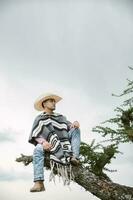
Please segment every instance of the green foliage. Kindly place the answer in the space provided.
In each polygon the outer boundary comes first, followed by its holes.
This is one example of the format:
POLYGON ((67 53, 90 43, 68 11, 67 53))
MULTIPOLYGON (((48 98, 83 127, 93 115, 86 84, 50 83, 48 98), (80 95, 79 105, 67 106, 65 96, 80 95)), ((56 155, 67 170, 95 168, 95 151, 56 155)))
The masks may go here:
POLYGON ((112 158, 115 158, 115 154, 118 153, 117 146, 114 144, 108 145, 110 146, 104 147, 104 146, 100 144, 96 144, 95 146, 95 141, 94 139, 90 145, 83 142, 81 144, 80 148, 80 152, 81 156, 82 164, 84 164, 86 168, 88 168, 94 173, 99 176, 105 176, 104 172, 103 171, 104 169, 108 170, 105 167, 105 165, 110 163, 112 158))
MULTIPOLYGON (((111 125, 109 126, 97 126, 92 129, 93 132, 97 132, 101 134, 103 137, 108 136, 110 137, 110 142, 115 141, 116 143, 117 144, 127 142, 133 142, 133 99, 132 95, 133 91, 133 81, 127 80, 128 82, 127 88, 119 95, 114 95, 113 93, 113 96, 121 97, 126 95, 130 95, 130 97, 124 101, 121 107, 117 107, 114 111, 116 112, 116 117, 109 119, 102 123, 104 125, 105 123, 109 123, 111 125)), ((132 67, 129 67, 132 71, 133 69, 132 67)))
MULTIPOLYGON (((95 127, 91 130, 94 132, 100 133, 103 138, 104 136, 105 141, 111 142, 109 143, 111 144, 105 147, 101 144, 100 143, 95 145, 95 141, 94 139, 90 145, 82 142, 81 145, 80 151, 82 160, 82 165, 83 163, 86 168, 88 168, 94 173, 99 176, 103 177, 108 178, 106 174, 102 171, 105 170, 111 171, 105 167, 107 163, 108 164, 111 163, 112 158, 115 158, 116 153, 119 153, 118 149, 118 145, 121 143, 128 142, 133 142, 133 99, 132 95, 133 91, 133 81, 127 80, 128 82, 127 88, 119 95, 114 95, 112 96, 121 97, 126 95, 130 95, 123 103, 120 107, 116 107, 115 112, 116 113, 115 117, 105 121, 101 123, 101 125, 95 127), (110 124, 106 127, 105 124, 110 124), (106 139, 107 136, 107 141, 106 139)), ((133 68, 129 66, 130 70, 133 70, 133 68)))

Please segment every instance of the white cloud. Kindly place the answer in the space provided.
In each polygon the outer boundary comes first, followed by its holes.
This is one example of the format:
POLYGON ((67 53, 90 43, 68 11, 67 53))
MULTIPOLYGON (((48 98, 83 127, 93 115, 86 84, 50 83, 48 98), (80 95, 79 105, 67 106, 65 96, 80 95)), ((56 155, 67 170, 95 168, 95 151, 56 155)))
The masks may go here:
POLYGON ((4 130, 2 131, 1 129, 0 134, 0 142, 15 142, 15 136, 14 138, 15 133, 11 133, 11 130, 4 130))
POLYGON ((30 188, 32 187, 33 183, 27 180, 25 181, 19 180, 21 181, 6 182, 0 183, 0 189, 2 186, 2 191, 0 191, 0 195, 1 199, 6 200, 10 199, 11 200, 23 199, 27 200, 32 199, 32 200, 36 199, 41 200, 45 198, 50 199, 56 199, 61 200, 63 196, 63 198, 64 200, 69 198, 70 199, 75 199, 79 200, 82 198, 85 200, 86 200, 89 198, 91 200, 95 200, 99 199, 93 196, 93 195, 81 188, 75 184, 70 186, 70 190, 67 186, 65 187, 60 183, 57 181, 55 186, 53 183, 46 182, 45 187, 46 185, 46 191, 44 192, 38 193, 34 193, 34 194, 29 192, 30 188), (8 194, 7 192, 8 190, 8 194), (64 195, 65 193, 65 197, 64 195))

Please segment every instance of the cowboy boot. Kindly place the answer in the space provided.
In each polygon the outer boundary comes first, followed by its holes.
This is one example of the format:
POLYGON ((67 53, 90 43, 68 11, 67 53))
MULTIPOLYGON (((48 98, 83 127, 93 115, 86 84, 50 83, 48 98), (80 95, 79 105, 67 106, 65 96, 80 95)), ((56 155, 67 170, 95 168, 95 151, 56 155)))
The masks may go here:
POLYGON ((30 190, 30 192, 38 192, 45 191, 45 187, 44 186, 43 181, 36 181, 34 185, 30 190))
POLYGON ((80 164, 79 158, 78 160, 77 158, 73 156, 72 158, 71 156, 70 162, 72 165, 77 166, 80 164))

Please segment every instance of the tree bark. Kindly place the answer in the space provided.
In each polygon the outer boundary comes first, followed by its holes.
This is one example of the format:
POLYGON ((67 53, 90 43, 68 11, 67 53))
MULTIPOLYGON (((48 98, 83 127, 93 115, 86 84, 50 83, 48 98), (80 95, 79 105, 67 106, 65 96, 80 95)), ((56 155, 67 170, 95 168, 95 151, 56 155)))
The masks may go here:
MULTIPOLYGON (((72 167, 74 176, 75 177, 74 180, 77 184, 81 186, 91 193, 97 197, 102 200, 133 200, 133 187, 130 187, 123 185, 118 184, 100 177, 91 172, 83 166, 81 165, 77 166, 79 167, 74 166, 72 167)), ((17 158, 16 161, 19 162, 23 162, 25 166, 32 162, 32 156, 28 156, 21 154, 21 157, 17 158)), ((46 156, 45 163, 46 168, 49 169, 50 169, 49 158, 50 157, 46 156)))

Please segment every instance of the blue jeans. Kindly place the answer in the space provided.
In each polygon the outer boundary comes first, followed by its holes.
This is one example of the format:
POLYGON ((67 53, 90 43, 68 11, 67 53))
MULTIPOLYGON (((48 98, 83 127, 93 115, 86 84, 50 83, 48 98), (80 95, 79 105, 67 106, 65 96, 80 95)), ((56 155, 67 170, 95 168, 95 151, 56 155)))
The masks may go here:
MULTIPOLYGON (((44 166, 45 150, 44 151, 43 147, 41 144, 37 144, 34 150, 33 155, 33 162, 34 178, 34 182, 37 181, 43 181, 44 179, 44 166)), ((71 144, 73 155, 74 157, 79 158, 80 144, 81 141, 80 136, 80 129, 78 128, 73 128, 68 132, 69 136, 69 139, 71 144)))

